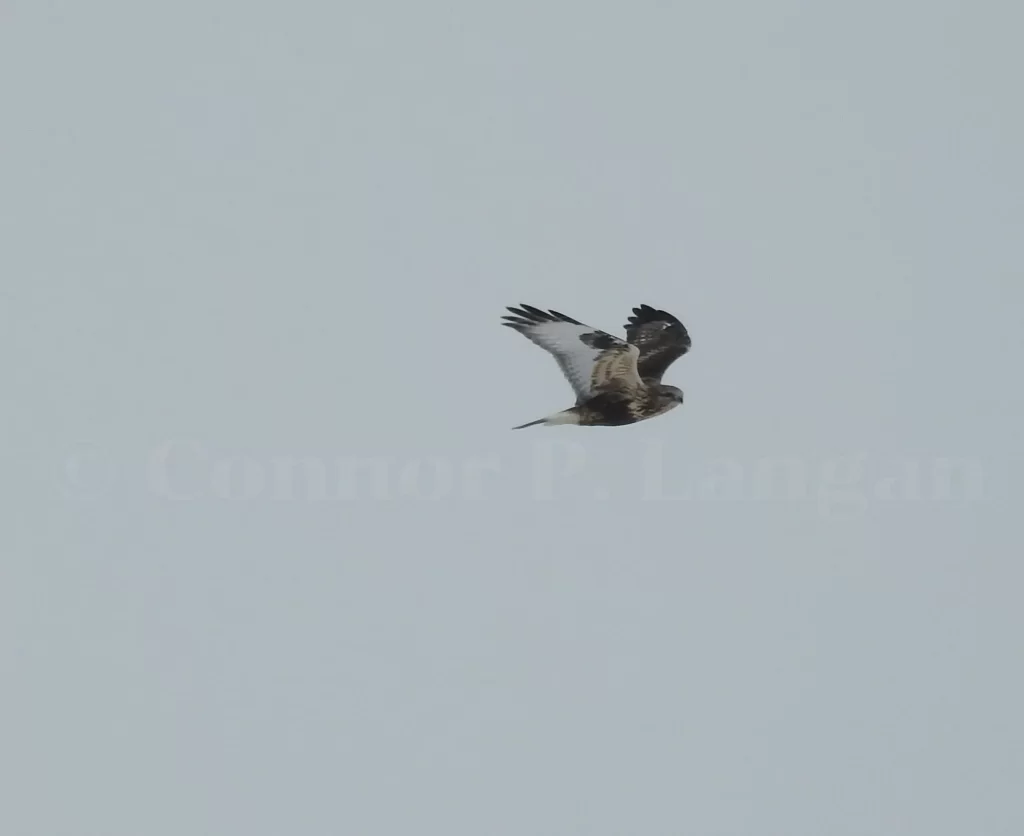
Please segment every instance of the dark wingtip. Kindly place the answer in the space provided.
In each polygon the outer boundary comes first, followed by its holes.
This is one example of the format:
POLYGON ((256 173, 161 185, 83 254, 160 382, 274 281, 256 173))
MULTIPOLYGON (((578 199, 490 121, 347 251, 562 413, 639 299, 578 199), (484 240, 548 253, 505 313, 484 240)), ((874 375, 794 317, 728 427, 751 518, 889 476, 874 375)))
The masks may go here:
POLYGON ((529 311, 530 306, 523 305, 520 309, 509 305, 507 309, 510 313, 502 316, 503 324, 515 328, 521 329, 539 321, 537 317, 529 311))
POLYGON ((581 324, 576 320, 554 310, 546 311, 525 303, 520 303, 519 307, 508 306, 507 309, 513 316, 506 315, 502 318, 519 320, 520 324, 527 325, 534 323, 562 321, 577 325, 581 324))
POLYGON ((552 309, 549 312, 551 316, 558 320, 572 324, 578 325, 582 324, 573 318, 552 309))
POLYGON ((633 316, 628 317, 628 323, 626 328, 642 325, 650 322, 665 321, 672 323, 679 323, 679 320, 673 315, 666 311, 658 309, 646 304, 642 304, 633 308, 633 316))
POLYGON ((522 310, 541 320, 550 319, 550 315, 544 311, 533 306, 521 303, 522 310))

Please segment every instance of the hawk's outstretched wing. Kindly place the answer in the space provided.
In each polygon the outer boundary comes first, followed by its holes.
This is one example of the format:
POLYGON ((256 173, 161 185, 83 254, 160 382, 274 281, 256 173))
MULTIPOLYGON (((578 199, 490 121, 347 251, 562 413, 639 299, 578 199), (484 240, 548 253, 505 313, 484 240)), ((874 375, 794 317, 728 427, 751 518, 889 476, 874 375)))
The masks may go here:
POLYGON ((637 370, 638 348, 615 336, 593 328, 555 311, 546 312, 523 303, 520 308, 509 307, 510 315, 505 315, 503 324, 516 330, 553 355, 562 371, 573 387, 580 403, 598 391, 616 388, 634 389, 643 385, 637 370))
POLYGON ((642 305, 633 309, 634 314, 625 326, 628 341, 639 348, 640 354, 637 364, 640 377, 660 382, 661 378, 667 369, 674 361, 688 352, 691 346, 691 339, 685 327, 676 317, 665 311, 655 309, 647 305, 642 305))

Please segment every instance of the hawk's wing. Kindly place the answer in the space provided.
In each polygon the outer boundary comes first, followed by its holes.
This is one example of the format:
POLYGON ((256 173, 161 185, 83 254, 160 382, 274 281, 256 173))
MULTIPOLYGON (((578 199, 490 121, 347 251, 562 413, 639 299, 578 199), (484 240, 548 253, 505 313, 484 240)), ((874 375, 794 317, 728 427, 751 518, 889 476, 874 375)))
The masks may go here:
POLYGON ((667 369, 674 361, 688 352, 691 346, 691 339, 685 327, 676 317, 665 311, 655 309, 647 305, 642 305, 633 309, 634 314, 625 326, 628 341, 639 348, 640 354, 637 364, 640 377, 660 382, 661 378, 667 369))
POLYGON ((562 371, 575 390, 578 401, 583 401, 602 389, 620 388, 634 389, 643 385, 637 370, 638 348, 610 334, 590 327, 555 311, 546 312, 524 304, 519 308, 509 307, 510 315, 505 315, 503 324, 516 330, 553 355, 562 371))

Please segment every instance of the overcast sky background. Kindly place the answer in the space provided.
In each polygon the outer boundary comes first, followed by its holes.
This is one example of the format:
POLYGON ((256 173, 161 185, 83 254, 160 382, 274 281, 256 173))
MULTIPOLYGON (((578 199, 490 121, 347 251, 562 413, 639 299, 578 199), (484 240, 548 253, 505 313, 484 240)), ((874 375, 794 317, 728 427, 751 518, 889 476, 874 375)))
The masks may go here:
POLYGON ((3 97, 0 292, 5 397, 0 545, 1 831, 22 836, 633 834, 1018 836, 1024 829, 1020 488, 1024 187, 1019 6, 1009 2, 452 2, 8 2, 0 6, 0 91, 3 97), (635 304, 672 310, 689 326, 694 348, 665 377, 687 393, 683 408, 631 428, 508 428, 571 405, 572 392, 549 356, 498 323, 505 304, 551 307, 616 333, 635 304))

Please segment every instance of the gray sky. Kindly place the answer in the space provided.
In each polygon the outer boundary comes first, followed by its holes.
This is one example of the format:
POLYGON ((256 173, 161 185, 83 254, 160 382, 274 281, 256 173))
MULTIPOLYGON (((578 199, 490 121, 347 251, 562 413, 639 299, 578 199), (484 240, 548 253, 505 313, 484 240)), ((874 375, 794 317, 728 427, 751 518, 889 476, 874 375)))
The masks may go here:
POLYGON ((1016 836, 1024 831, 1020 531, 1022 306, 1021 11, 1011 2, 506 3, 24 2, 0 10, 0 81, 4 104, 0 268, 5 398, 0 656, 3 684, 0 831, 21 836, 179 836, 183 834, 863 836, 1016 836), (508 428, 570 405, 573 394, 550 357, 498 323, 505 305, 527 302, 618 332, 632 306, 646 302, 681 316, 695 345, 665 378, 687 392, 683 408, 628 428, 508 428))

